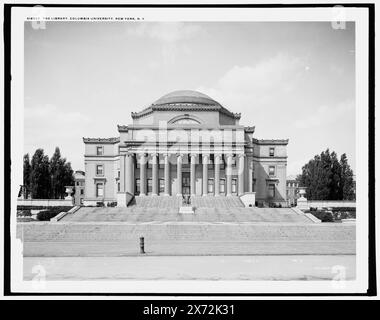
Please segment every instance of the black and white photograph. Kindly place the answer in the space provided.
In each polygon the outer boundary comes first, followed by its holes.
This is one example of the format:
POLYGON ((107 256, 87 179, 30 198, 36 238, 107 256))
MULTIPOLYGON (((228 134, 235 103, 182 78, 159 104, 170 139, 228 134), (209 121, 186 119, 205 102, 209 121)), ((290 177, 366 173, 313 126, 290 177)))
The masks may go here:
POLYGON ((366 294, 369 290, 371 209, 369 168, 370 124, 374 106, 370 94, 370 16, 369 7, 333 5, 304 7, 206 6, 183 7, 177 6, 47 6, 43 4, 9 7, 10 51, 10 195, 9 220, 10 270, 10 292, 32 294, 36 293, 163 294, 366 294))

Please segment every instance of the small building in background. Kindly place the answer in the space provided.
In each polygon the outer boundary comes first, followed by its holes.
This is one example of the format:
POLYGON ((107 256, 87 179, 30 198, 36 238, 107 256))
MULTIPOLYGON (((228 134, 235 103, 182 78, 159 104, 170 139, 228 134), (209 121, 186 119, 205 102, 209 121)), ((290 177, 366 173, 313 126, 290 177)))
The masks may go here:
POLYGON ((296 179, 296 176, 292 175, 287 177, 286 185, 286 189, 287 201, 289 206, 296 206, 297 204, 297 200, 299 197, 299 183, 296 179))
POLYGON ((74 201, 74 205, 83 205, 83 200, 85 196, 85 172, 83 171, 77 170, 79 171, 75 171, 74 176, 75 184, 74 201))

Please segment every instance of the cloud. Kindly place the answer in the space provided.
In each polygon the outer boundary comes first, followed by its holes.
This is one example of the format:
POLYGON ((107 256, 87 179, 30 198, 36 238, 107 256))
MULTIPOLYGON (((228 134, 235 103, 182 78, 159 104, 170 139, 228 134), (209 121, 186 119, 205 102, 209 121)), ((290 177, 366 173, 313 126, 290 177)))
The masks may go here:
POLYGON ((179 22, 146 22, 144 23, 137 23, 133 28, 128 28, 127 33, 131 35, 142 37, 148 37, 160 41, 167 43, 172 43, 190 38, 199 33, 201 29, 200 26, 189 23, 179 22))
POLYGON ((294 124, 296 128, 301 129, 305 129, 317 127, 329 124, 334 122, 345 117, 354 115, 355 104, 353 100, 349 100, 342 102, 335 105, 322 105, 316 108, 314 112, 310 114, 303 118, 296 120, 294 124))
POLYGON ((127 36, 143 37, 152 39, 159 42, 161 49, 161 54, 165 64, 173 64, 181 52, 188 54, 192 52, 184 41, 192 38, 199 34, 202 30, 200 26, 191 23, 177 22, 144 22, 133 25, 127 29, 127 36))
POLYGON ((229 105, 233 105, 239 108, 239 111, 244 112, 254 104, 265 104, 273 100, 274 96, 283 93, 288 93, 294 90, 296 83, 305 72, 305 62, 300 58, 280 53, 280 54, 252 65, 241 66, 235 65, 224 74, 216 83, 213 87, 199 87, 198 90, 210 95, 223 104, 229 105))

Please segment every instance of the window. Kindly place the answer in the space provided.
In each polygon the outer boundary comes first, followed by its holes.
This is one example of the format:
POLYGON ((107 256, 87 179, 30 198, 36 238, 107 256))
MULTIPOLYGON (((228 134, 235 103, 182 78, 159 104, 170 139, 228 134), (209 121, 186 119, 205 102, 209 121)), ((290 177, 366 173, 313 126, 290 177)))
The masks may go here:
POLYGON ((256 182, 254 178, 254 176, 252 173, 252 192, 255 192, 255 182, 256 182))
POLYGON ((208 179, 208 194, 213 194, 214 192, 214 179, 208 179))
POLYGON ((210 155, 210 157, 208 161, 208 169, 211 170, 214 168, 214 156, 212 155, 210 155))
POLYGON ((103 197, 104 193, 104 188, 103 183, 97 183, 96 186, 96 196, 99 197, 103 197))
POLYGON ((103 176, 103 165, 96 165, 96 175, 99 176, 103 176))
POLYGON ((165 180, 163 179, 159 179, 159 193, 162 194, 165 192, 165 180))
POLYGON ((119 193, 120 191, 120 182, 117 183, 117 189, 119 193))
POLYGON ((274 147, 270 147, 269 150, 269 155, 270 157, 274 157, 274 153, 275 149, 274 147))
POLYGON ((80 195, 83 195, 84 193, 84 189, 81 189, 80 191, 80 195))
POLYGON ((96 153, 98 156, 103 155, 103 147, 101 146, 97 146, 96 149, 96 153))
POLYGON ((275 166, 269 166, 269 176, 275 176, 275 166))
POLYGON ((120 170, 118 170, 118 177, 120 180, 120 170))
POLYGON ((232 192, 233 194, 237 193, 237 179, 235 178, 233 179, 232 180, 232 192))
POLYGON ((274 198, 275 196, 275 186, 274 184, 270 184, 269 187, 269 196, 270 198, 274 198))
POLYGON ((225 192, 225 179, 220 179, 220 193, 224 194, 225 192))
POLYGON ((138 194, 140 193, 140 180, 138 177, 135 181, 135 194, 139 195, 138 194))
POLYGON ((77 181, 76 184, 78 187, 80 185, 79 181, 77 181))
POLYGON ((151 194, 152 192, 152 179, 149 179, 147 180, 148 184, 148 194, 151 194))
POLYGON ((231 162, 231 167, 236 167, 236 157, 232 157, 231 162))
POLYGON ((82 197, 80 200, 80 204, 83 205, 83 203, 84 199, 82 197))

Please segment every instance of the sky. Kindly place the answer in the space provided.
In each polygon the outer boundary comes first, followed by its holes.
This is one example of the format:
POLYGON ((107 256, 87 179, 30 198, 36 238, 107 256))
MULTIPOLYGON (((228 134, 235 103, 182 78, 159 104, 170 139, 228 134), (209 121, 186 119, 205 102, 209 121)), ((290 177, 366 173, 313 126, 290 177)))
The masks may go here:
POLYGON ((45 29, 33 29, 31 23, 25 22, 24 59, 24 152, 32 155, 37 148, 43 148, 46 154, 52 157, 55 147, 59 145, 62 155, 71 163, 74 170, 84 170, 84 144, 81 137, 118 137, 117 125, 127 125, 132 123, 131 112, 140 111, 165 94, 177 90, 197 90, 210 96, 231 111, 242 113, 240 124, 256 127, 254 137, 260 139, 289 139, 287 175, 300 174, 305 163, 328 148, 337 152, 339 157, 343 152, 347 154, 350 166, 355 170, 355 23, 346 23, 346 29, 334 29, 330 23, 324 22, 132 22, 47 22, 45 29))

